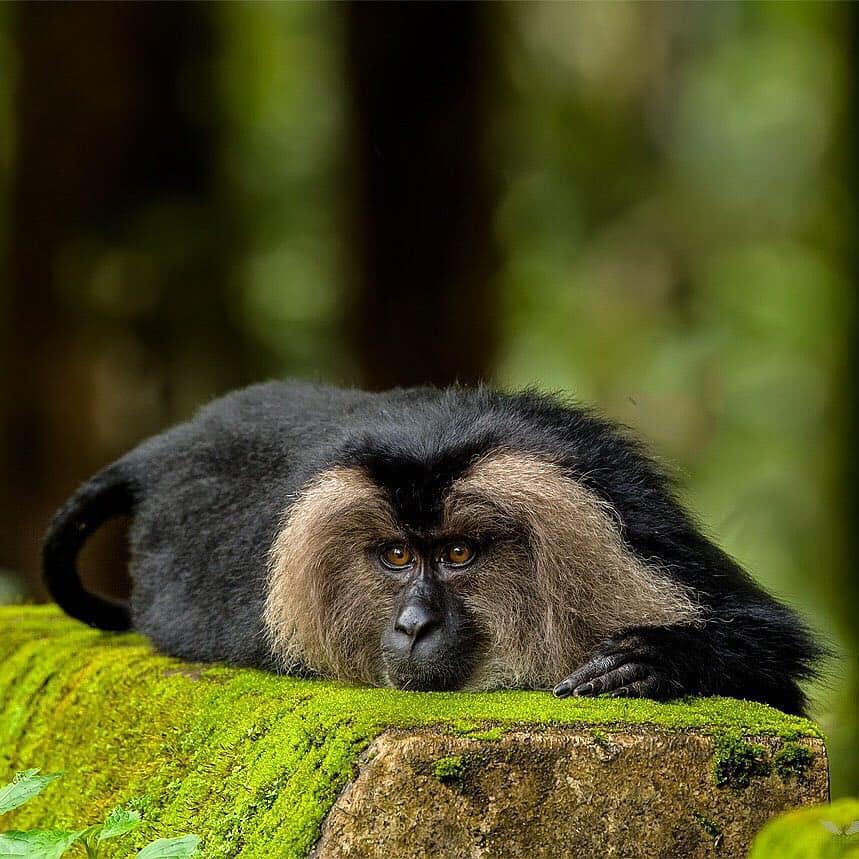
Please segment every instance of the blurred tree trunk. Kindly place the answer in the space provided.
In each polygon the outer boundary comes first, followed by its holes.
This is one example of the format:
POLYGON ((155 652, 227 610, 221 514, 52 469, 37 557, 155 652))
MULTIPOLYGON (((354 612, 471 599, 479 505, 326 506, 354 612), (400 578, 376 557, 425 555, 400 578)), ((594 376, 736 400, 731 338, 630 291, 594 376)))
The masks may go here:
POLYGON ((490 290, 498 259, 493 234, 494 186, 487 156, 493 89, 497 79, 493 24, 497 11, 492 4, 491 3, 351 4, 346 9, 346 76, 350 110, 350 169, 353 196, 350 215, 355 307, 349 319, 349 332, 364 384, 375 388, 426 383, 475 382, 489 374, 495 349, 498 309, 490 290))
POLYGON ((5 322, 1 384, 3 457, 0 479, 0 562, 36 582, 40 539, 51 513, 73 487, 142 436, 188 411, 188 403, 237 384, 249 375, 243 343, 231 323, 225 283, 234 225, 225 222, 216 201, 215 156, 218 129, 207 124, 215 94, 212 6, 207 4, 21 3, 14 6, 11 41, 18 53, 13 131, 16 139, 11 194, 5 322))

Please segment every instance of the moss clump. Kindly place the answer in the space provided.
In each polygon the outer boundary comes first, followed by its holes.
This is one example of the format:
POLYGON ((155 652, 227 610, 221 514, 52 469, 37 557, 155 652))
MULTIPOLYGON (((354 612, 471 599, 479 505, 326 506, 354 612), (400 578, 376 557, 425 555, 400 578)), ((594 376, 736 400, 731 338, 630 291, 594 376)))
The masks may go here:
POLYGON ((793 810, 779 816, 767 824, 755 838, 747 859, 831 859, 856 859, 859 855, 859 799, 845 798, 831 804, 793 810))
POLYGON ((780 749, 773 755, 772 767, 782 780, 788 780, 792 778, 804 778, 815 757, 809 748, 795 741, 784 742, 780 749))
POLYGON ((436 761, 433 769, 433 773, 436 778, 443 783, 448 783, 452 782, 459 783, 461 782, 465 772, 465 762, 462 755, 455 755, 441 758, 436 761))
POLYGON ((716 748, 713 760, 713 782, 720 787, 731 787, 737 789, 742 789, 748 786, 752 778, 769 774, 771 770, 767 757, 766 749, 761 745, 747 742, 739 734, 728 733, 716 738, 716 748))
POLYGON ((499 726, 489 727, 481 725, 467 724, 452 727, 451 733, 458 736, 481 741, 498 742, 504 735, 504 728, 499 726))
POLYGON ((693 810, 692 815, 696 821, 702 828, 713 840, 714 847, 718 847, 723 837, 722 829, 712 820, 698 810, 693 810))
POLYGON ((473 732, 470 736, 473 739, 488 742, 499 742, 504 735, 504 729, 500 727, 495 727, 473 732))
POLYGON ((668 705, 642 700, 556 699, 545 693, 516 691, 493 693, 409 693, 386 689, 355 688, 332 682, 277 677, 257 671, 185 664, 156 654, 140 636, 100 633, 67 619, 53 607, 1 607, 0 616, 0 783, 10 780, 15 771, 37 766, 46 771, 65 771, 62 792, 32 802, 2 818, 4 829, 69 828, 103 818, 111 808, 133 802, 145 821, 126 846, 105 842, 105 859, 123 856, 157 837, 192 831, 203 837, 203 854, 209 859, 269 857, 274 844, 279 857, 304 857, 318 836, 323 819, 372 740, 388 728, 437 727, 445 731, 470 725, 468 736, 489 740, 519 725, 649 726, 662 731, 693 730, 718 737, 725 733, 818 738, 816 726, 759 704, 725 699, 702 699, 668 705))
POLYGON ((603 749, 607 749, 609 746, 609 741, 607 735, 597 729, 591 729, 590 734, 596 745, 603 749))

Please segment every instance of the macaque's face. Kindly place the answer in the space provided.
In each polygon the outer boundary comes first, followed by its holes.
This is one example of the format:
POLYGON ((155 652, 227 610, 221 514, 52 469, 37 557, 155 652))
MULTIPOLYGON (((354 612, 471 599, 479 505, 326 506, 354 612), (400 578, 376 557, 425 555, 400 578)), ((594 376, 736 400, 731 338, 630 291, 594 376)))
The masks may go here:
POLYGON ((265 619, 273 648, 286 670, 303 669, 347 680, 412 690, 488 689, 501 687, 550 688, 580 665, 601 639, 629 626, 685 621, 695 617, 696 607, 666 578, 630 553, 624 544, 611 508, 555 465, 526 454, 496 452, 476 461, 429 504, 435 515, 417 523, 400 502, 409 492, 390 488, 359 467, 335 467, 317 476, 290 508, 272 549, 265 619))
POLYGON ((475 539, 451 535, 433 537, 427 540, 392 541, 381 545, 372 560, 379 573, 396 584, 397 590, 391 614, 381 633, 381 653, 387 682, 401 689, 441 690, 458 688, 467 680, 480 657, 480 651, 485 634, 466 605, 467 595, 474 585, 485 556, 492 550, 485 540, 482 547, 475 539))

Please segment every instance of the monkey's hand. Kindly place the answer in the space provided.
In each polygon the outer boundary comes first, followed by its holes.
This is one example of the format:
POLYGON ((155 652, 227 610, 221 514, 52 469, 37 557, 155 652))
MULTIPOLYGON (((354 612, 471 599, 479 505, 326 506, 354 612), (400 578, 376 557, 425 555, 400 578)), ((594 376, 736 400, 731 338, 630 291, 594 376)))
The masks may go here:
POLYGON ((607 693, 614 697, 644 697, 660 700, 668 700, 691 692, 683 678, 683 672, 675 654, 660 646, 659 635, 650 634, 658 629, 643 627, 623 633, 604 642, 587 662, 556 686, 553 691, 556 697, 563 698, 570 696, 594 696, 607 693))

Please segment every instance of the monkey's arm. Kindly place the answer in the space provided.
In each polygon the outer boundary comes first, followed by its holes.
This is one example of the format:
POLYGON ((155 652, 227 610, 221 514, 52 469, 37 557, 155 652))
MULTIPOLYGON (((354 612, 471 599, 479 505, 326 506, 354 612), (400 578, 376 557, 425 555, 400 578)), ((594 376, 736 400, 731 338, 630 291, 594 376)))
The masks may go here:
POLYGON ((803 713, 806 701, 798 682, 816 676, 815 664, 830 652, 818 643, 795 614, 757 586, 735 562, 709 541, 674 497, 671 483, 638 444, 592 416, 583 416, 577 431, 577 460, 571 467, 578 479, 610 503, 621 519, 624 541, 639 558, 655 561, 660 569, 695 596, 704 613, 696 624, 657 627, 639 626, 623 630, 599 646, 588 662, 555 687, 557 696, 609 694, 669 699, 687 695, 720 695, 758 700, 792 713, 803 713))
POLYGON ((757 601, 723 606, 713 610, 697 625, 630 628, 604 642, 586 663, 553 690, 558 697, 600 695, 643 697, 666 700, 686 695, 721 695, 762 701, 789 713, 804 714, 806 701, 797 681, 814 675, 813 663, 823 653, 791 611, 765 598, 757 601))

